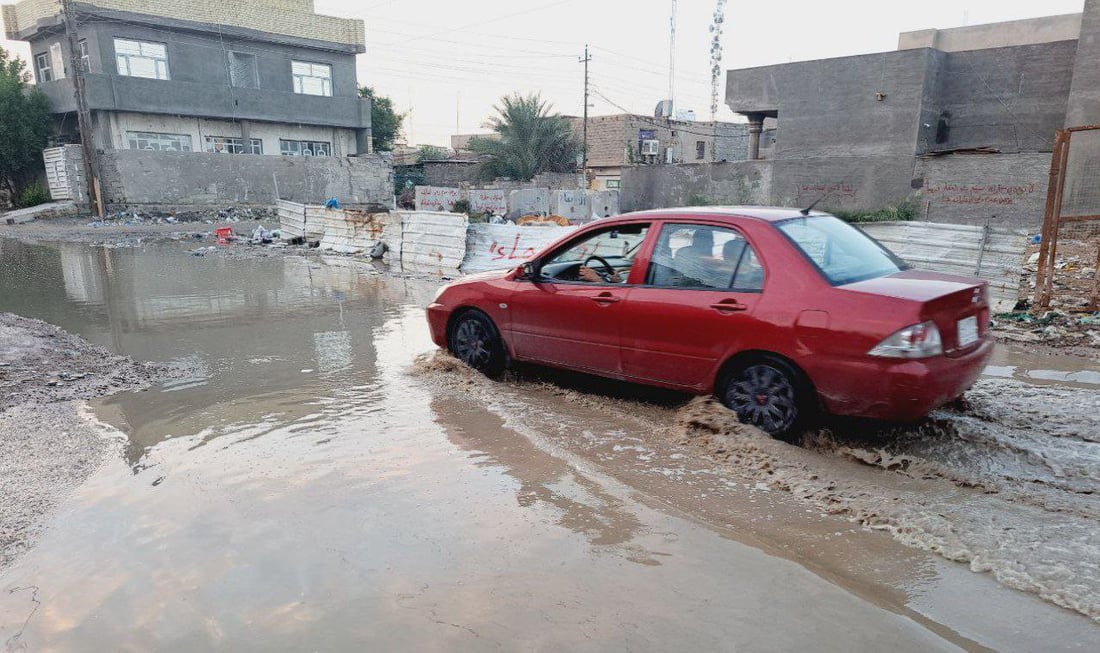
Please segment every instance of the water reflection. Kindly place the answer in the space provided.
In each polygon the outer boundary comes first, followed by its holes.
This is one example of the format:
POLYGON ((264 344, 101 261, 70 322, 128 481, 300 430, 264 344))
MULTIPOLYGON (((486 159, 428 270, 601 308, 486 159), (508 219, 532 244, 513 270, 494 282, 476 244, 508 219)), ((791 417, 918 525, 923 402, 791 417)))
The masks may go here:
POLYGON ((201 433, 204 442, 261 423, 267 431, 315 415, 328 399, 338 399, 346 405, 365 399, 376 384, 374 333, 389 317, 425 304, 434 288, 429 285, 386 278, 372 265, 339 257, 300 257, 238 258, 215 255, 193 257, 183 243, 114 250, 73 244, 42 246, 5 241, 0 259, 0 309, 49 321, 138 360, 178 362, 186 371, 183 378, 140 395, 120 395, 99 402, 105 415, 129 435, 128 461, 135 466, 148 448, 168 438, 201 433))

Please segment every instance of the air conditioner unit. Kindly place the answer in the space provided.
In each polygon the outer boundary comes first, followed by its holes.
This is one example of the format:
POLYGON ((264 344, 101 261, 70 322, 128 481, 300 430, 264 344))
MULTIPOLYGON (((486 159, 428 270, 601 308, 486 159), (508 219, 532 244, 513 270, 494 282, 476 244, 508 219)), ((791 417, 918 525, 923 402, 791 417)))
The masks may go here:
POLYGON ((641 154, 644 156, 658 156, 660 152, 660 142, 657 140, 643 140, 641 146, 641 154))

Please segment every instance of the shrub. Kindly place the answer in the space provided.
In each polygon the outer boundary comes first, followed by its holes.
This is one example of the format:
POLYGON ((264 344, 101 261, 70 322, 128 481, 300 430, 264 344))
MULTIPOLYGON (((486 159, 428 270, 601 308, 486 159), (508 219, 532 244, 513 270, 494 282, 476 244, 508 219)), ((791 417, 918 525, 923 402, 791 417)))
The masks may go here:
POLYGON ((19 207, 26 208, 40 205, 52 201, 48 188, 40 183, 36 182, 25 187, 19 197, 17 203, 19 207))
POLYGON ((876 210, 838 210, 830 211, 831 214, 847 222, 854 223, 863 223, 893 221, 912 221, 918 217, 919 213, 917 204, 911 200, 906 200, 895 205, 876 210))

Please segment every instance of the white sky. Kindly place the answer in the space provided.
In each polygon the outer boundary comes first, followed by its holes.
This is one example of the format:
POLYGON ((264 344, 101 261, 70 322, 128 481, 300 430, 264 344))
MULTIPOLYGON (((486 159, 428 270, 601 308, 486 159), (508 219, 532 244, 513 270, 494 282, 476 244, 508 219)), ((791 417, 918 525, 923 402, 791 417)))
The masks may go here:
MULTIPOLYGON (((630 112, 651 114, 657 102, 668 94, 670 0, 415 0, 315 0, 317 13, 366 19, 367 53, 359 58, 359 81, 394 99, 400 110, 413 112, 405 127, 411 143, 449 145, 450 134, 481 131, 494 103, 504 94, 539 92, 564 114, 581 115, 583 103, 583 66, 579 62, 585 43, 592 45, 590 70, 593 94, 591 115, 630 112)), ((1080 12, 1085 0, 924 0, 919 3, 896 3, 889 0, 834 0, 830 2, 779 0, 748 2, 729 0, 726 11, 723 70, 896 49, 899 32, 1080 12)), ((710 26, 717 0, 679 0, 675 95, 678 109, 694 109, 701 121, 710 118, 710 26)), ((0 40, 0 46, 28 57, 25 44, 0 40)), ((735 120, 736 116, 721 104, 718 119, 735 120)))

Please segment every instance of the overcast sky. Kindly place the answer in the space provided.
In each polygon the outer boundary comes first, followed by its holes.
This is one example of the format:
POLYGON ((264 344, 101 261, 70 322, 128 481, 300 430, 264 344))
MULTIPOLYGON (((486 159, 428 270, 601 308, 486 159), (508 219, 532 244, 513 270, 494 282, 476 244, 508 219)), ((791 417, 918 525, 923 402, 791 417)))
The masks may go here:
MULTIPOLYGON (((495 102, 504 94, 539 92, 562 113, 580 115, 583 105, 583 66, 579 61, 586 42, 591 45, 592 116, 627 111, 651 114, 657 102, 668 94, 670 0, 446 0, 315 0, 317 13, 362 18, 366 21, 367 53, 359 58, 359 81, 394 99, 400 110, 412 112, 406 130, 411 143, 448 145, 451 133, 480 131, 495 102)), ((782 0, 747 2, 729 1, 725 15, 723 70, 896 49, 898 32, 1081 12, 1084 0, 925 0, 919 3, 897 3, 880 0, 836 0, 829 2, 782 0)), ((679 0, 678 5, 675 92, 678 109, 694 109, 700 120, 710 117, 710 27, 717 0, 679 0)), ((28 55, 25 45, 0 41, 0 46, 28 55)), ((718 118, 732 120, 737 117, 722 104, 718 118)))

